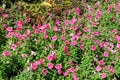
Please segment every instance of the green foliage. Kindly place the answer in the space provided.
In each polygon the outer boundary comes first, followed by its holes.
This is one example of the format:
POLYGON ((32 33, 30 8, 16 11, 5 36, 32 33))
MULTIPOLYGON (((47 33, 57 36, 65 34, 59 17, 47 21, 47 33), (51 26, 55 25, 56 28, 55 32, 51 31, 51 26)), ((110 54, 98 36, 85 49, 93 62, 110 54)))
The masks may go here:
POLYGON ((1 73, 0 71, 1 75, 1 78, 6 79, 10 79, 16 76, 18 76, 16 75, 20 73, 20 71, 22 71, 24 66, 23 65, 22 61, 24 61, 19 57, 21 56, 14 55, 8 58, 3 57, 2 60, 1 62, 0 60, 0 64, 3 66, 0 66, 1 73))
POLYGON ((104 2, 103 0, 99 0, 99 2, 90 0, 86 0, 86 3, 82 1, 78 0, 48 0, 44 1, 40 0, 30 0, 20 1, 13 3, 5 1, 1 7, 3 8, 0 13, 0 80, 58 80, 72 80, 76 79, 85 80, 101 80, 103 77, 107 80, 112 80, 113 78, 120 79, 120 53, 119 55, 120 49, 120 20, 119 22, 120 16, 119 17, 120 12, 118 10, 119 4, 111 0, 108 2, 104 2), (53 67, 51 69, 49 63, 53 63, 53 67), (8 9, 7 3, 11 4, 8 9), (110 4, 110 10, 106 8, 108 8, 110 4), (5 53, 6 50, 10 54, 5 53), (105 72, 104 76, 101 75, 105 72), (98 66, 101 69, 97 69, 98 66), (9 29, 12 28, 12 30, 9 29), (102 59, 103 63, 101 61, 102 59), (60 72, 61 69, 61 74, 60 72))

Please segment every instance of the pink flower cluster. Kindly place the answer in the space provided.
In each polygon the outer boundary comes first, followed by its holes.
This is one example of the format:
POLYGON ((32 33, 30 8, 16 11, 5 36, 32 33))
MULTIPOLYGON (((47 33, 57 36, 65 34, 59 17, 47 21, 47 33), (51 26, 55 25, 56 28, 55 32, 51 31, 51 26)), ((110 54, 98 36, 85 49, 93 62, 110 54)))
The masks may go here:
POLYGON ((43 64, 44 63, 44 59, 39 59, 38 61, 31 63, 31 66, 33 70, 36 70, 38 67, 39 66, 43 64))

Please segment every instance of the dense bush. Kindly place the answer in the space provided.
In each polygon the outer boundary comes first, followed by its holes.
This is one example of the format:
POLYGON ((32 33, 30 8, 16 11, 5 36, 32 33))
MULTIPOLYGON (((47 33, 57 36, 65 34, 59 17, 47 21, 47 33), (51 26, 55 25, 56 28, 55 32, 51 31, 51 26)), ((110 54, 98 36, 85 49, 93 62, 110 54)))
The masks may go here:
MULTIPOLYGON (((60 11, 60 15, 54 14, 54 12, 48 10, 51 8, 50 4, 45 3, 37 4, 30 4, 23 2, 18 2, 11 6, 9 9, 7 8, 1 10, 0 21, 0 59, 0 79, 3 80, 103 80, 119 80, 120 78, 120 27, 119 29, 120 23, 120 2, 111 1, 105 0, 94 1, 90 3, 83 1, 79 1, 80 5, 75 6, 76 0, 72 3, 70 1, 70 8, 61 13, 63 11, 60 11), (41 8, 45 10, 40 14, 41 8), (44 5, 47 4, 47 8, 46 5, 44 5)), ((67 4, 69 3, 65 1, 61 2, 62 9, 66 9, 64 3, 67 4)), ((53 9, 58 9, 60 7, 55 5, 53 9)))

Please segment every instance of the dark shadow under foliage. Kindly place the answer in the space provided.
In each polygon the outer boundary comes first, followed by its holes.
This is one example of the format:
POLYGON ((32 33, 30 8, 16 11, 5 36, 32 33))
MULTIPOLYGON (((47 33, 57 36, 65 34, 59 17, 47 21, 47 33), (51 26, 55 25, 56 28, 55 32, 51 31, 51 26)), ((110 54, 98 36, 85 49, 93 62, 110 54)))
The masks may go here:
POLYGON ((1 74, 2 72, 1 76, 4 80, 5 79, 9 80, 14 77, 18 75, 22 70, 23 72, 23 66, 22 59, 15 55, 13 57, 12 55, 7 63, 7 61, 5 62, 0 61, 0 65, 1 63, 4 65, 0 66, 1 70, 0 68, 1 71, 2 69, 1 74))

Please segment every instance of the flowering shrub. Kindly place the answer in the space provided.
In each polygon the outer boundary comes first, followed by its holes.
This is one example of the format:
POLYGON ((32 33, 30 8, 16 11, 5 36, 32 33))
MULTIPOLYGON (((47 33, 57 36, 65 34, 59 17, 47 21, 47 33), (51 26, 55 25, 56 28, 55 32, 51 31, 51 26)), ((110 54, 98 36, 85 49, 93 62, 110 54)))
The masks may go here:
POLYGON ((2 42, 0 46, 0 65, 0 78, 1 80, 5 79, 22 80, 99 80, 103 79, 110 80, 119 80, 120 78, 120 27, 119 29, 120 23, 120 9, 119 11, 120 6, 120 2, 115 3, 114 1, 110 1, 104 0, 106 1, 95 1, 94 3, 90 4, 84 1, 82 2, 81 3, 84 8, 85 9, 83 14, 81 14, 82 12, 80 8, 75 8, 70 10, 66 13, 64 15, 66 16, 62 19, 60 19, 54 15, 50 13, 48 15, 47 21, 42 24, 34 24, 34 23, 30 17, 27 17, 21 14, 18 14, 14 15, 11 13, 5 13, 4 10, 1 14, 0 31, 1 29, 0 39, 2 42))

